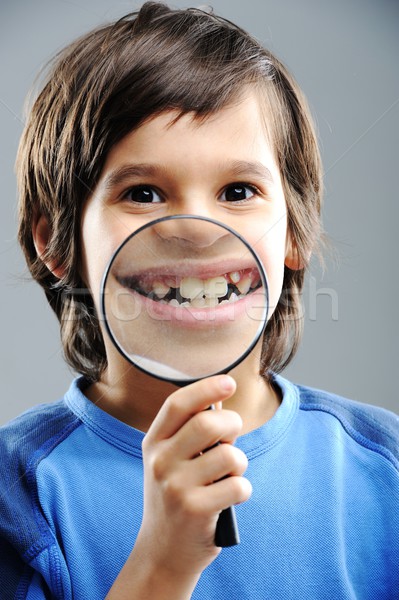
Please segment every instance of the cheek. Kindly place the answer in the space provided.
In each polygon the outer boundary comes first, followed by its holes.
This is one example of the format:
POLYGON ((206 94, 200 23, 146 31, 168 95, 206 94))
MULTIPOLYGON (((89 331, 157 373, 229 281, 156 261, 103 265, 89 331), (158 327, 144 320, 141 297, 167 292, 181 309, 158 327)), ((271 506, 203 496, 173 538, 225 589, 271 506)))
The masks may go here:
POLYGON ((273 313, 280 298, 283 284, 284 274, 284 269, 286 242, 286 226, 284 221, 276 225, 259 240, 254 246, 265 269, 267 277, 269 290, 269 318, 273 313))
POLYGON ((284 275, 284 264, 281 269, 277 270, 269 271, 268 277, 269 293, 269 318, 271 317, 279 301, 281 295, 284 275))
POLYGON ((98 302, 101 284, 104 272, 113 253, 124 238, 120 235, 112 217, 105 218, 95 212, 89 209, 84 214, 82 218, 81 232, 82 238, 81 277, 91 292, 96 303, 98 302))

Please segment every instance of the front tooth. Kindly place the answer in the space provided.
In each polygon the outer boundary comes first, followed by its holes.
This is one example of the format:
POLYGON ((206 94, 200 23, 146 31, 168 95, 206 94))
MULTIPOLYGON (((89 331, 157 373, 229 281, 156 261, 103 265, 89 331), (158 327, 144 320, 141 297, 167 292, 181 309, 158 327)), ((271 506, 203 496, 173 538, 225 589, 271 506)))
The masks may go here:
POLYGON ((153 291, 158 298, 163 298, 169 293, 170 289, 170 287, 164 283, 159 281, 157 281, 153 283, 153 291))
POLYGON ((240 281, 241 275, 238 271, 233 272, 229 273, 229 277, 232 283, 236 284, 240 281))
POLYGON ((181 279, 180 286, 180 293, 182 297, 192 300, 199 297, 202 297, 204 293, 204 283, 201 279, 197 278, 190 277, 186 277, 181 279))
POLYGON ((197 308, 204 308, 206 305, 206 300, 205 298, 201 296, 202 297, 198 297, 192 300, 189 305, 192 307, 197 308))
POLYGON ((251 286, 252 280, 251 276, 252 275, 248 274, 246 275, 240 279, 240 281, 236 283, 236 286, 240 292, 240 293, 244 295, 247 294, 251 286))
POLYGON ((218 306, 219 302, 217 297, 213 296, 209 297, 205 297, 204 302, 205 300, 205 307, 208 308, 212 308, 216 306, 218 306))
POLYGON ((226 279, 222 275, 218 277, 210 278, 204 281, 204 294, 207 298, 211 297, 216 299, 223 297, 227 294, 228 289, 228 285, 226 279))

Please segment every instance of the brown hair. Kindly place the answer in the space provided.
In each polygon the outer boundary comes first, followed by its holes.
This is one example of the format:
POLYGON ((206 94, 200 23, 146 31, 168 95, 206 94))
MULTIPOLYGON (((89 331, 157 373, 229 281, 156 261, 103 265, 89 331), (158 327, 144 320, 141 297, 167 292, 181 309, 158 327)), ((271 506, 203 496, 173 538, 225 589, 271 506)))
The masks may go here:
MULTIPOLYGON (((20 216, 19 239, 32 275, 41 285, 61 324, 61 336, 66 359, 73 368, 92 380, 98 379, 106 365, 105 349, 92 298, 85 288, 79 272, 80 222, 84 202, 96 185, 108 152, 117 142, 149 118, 166 110, 177 109, 182 114, 193 112, 201 119, 236 100, 245 87, 254 84, 272 110, 272 132, 277 162, 280 169, 288 210, 288 225, 299 260, 305 268, 320 231, 321 169, 317 141, 307 105, 297 85, 284 66, 267 50, 240 28, 226 20, 198 9, 172 10, 159 2, 146 2, 138 12, 129 14, 115 23, 96 29, 73 43, 56 56, 44 86, 31 110, 20 145, 17 161, 17 171, 20 194, 20 216), (38 257, 32 237, 32 224, 36 214, 44 215, 48 221, 51 233, 44 257, 38 257), (49 261, 63 267, 63 278, 57 279, 44 264, 49 261)), ((269 370, 279 371, 290 361, 299 343, 302 322, 300 294, 303 286, 304 269, 292 270, 286 268, 281 299, 267 327, 260 368, 265 376, 269 370)))

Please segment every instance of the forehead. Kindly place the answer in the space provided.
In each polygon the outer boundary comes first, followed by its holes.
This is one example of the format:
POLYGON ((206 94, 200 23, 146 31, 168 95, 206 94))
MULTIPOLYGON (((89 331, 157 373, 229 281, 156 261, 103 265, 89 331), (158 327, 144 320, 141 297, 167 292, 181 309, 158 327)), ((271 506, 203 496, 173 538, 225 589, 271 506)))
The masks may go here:
POLYGON ((178 110, 167 111, 151 117, 113 146, 106 158, 105 171, 128 159, 137 162, 168 162, 207 159, 214 162, 229 161, 274 161, 274 151, 270 134, 270 123, 255 93, 249 93, 235 102, 215 112, 205 116, 191 112, 183 114, 178 110))

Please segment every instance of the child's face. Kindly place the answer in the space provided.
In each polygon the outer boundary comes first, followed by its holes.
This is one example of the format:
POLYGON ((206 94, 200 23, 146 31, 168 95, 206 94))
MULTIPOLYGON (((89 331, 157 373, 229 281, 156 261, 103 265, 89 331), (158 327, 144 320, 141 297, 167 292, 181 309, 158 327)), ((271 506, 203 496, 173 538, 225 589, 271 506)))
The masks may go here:
POLYGON ((265 127, 255 95, 249 94, 241 103, 223 109, 202 122, 189 114, 172 123, 177 113, 171 112, 164 113, 145 123, 116 144, 109 153, 97 186, 85 205, 82 218, 83 262, 83 275, 97 303, 103 274, 112 253, 127 236, 145 223, 167 215, 186 214, 208 217, 224 223, 239 232, 255 249, 264 265, 268 276, 271 311, 275 308, 281 293, 285 262, 293 262, 288 241, 286 205, 279 170, 265 132, 265 127))

